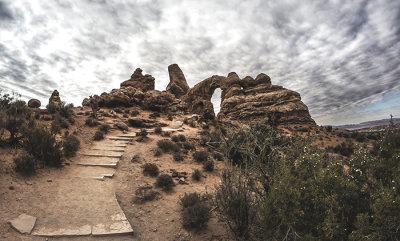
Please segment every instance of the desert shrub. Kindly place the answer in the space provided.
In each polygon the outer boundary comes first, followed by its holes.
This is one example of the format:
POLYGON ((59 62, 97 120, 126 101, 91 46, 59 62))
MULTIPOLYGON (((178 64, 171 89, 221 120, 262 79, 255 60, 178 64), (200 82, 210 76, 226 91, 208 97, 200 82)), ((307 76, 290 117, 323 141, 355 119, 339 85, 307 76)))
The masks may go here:
POLYGON ((15 171, 25 175, 29 175, 33 173, 35 170, 36 162, 35 158, 31 155, 24 153, 26 154, 21 154, 16 157, 13 159, 15 167, 15 171))
POLYGON ((136 128, 140 128, 145 126, 143 121, 140 119, 128 119, 128 124, 132 127, 136 128))
POLYGON ((192 179, 196 181, 200 181, 202 177, 202 173, 199 169, 195 169, 192 174, 192 179))
POLYGON ((4 129, 8 131, 10 135, 9 140, 12 143, 17 143, 17 134, 22 134, 23 127, 27 117, 29 113, 29 110, 24 101, 18 99, 18 96, 16 95, 3 94, 0 98, 0 133, 4 129))
POLYGON ((208 221, 210 217, 210 208, 204 199, 202 199, 198 193, 194 193, 186 194, 180 199, 180 203, 183 207, 182 216, 182 223, 184 227, 188 229, 197 228, 203 228, 208 221))
POLYGON ((136 136, 146 137, 148 134, 147 130, 145 129, 141 129, 140 132, 136 133, 136 136))
POLYGON ((213 154, 213 158, 218 161, 224 161, 224 158, 222 154, 218 152, 214 152, 213 154))
POLYGON ((140 162, 141 159, 139 155, 137 154, 133 156, 131 160, 131 162, 140 162))
POLYGON ((162 155, 162 149, 158 148, 155 150, 154 156, 156 156, 157 157, 162 155))
POLYGON ((168 116, 167 116, 169 121, 172 121, 173 119, 173 118, 172 114, 168 114, 168 116))
POLYGON ((46 105, 46 110, 47 108, 48 113, 53 114, 57 112, 58 110, 58 106, 52 103, 50 103, 46 105))
POLYGON ((54 120, 55 121, 52 121, 50 129, 53 134, 55 134, 60 133, 61 129, 60 123, 58 121, 54 120))
POLYGON ((179 137, 176 135, 175 135, 171 137, 171 140, 174 142, 179 142, 179 137))
POLYGON ((113 110, 117 113, 123 113, 123 112, 120 108, 116 108, 113 110))
POLYGON ((110 125, 106 124, 102 124, 99 128, 99 132, 100 131, 106 134, 110 129, 111 128, 110 125))
POLYGON ((52 135, 50 131, 45 127, 41 125, 37 125, 24 131, 24 147, 26 151, 37 159, 41 161, 46 165, 55 166, 59 166, 62 162, 62 154, 60 148, 60 144, 56 140, 54 135, 52 135))
POLYGON ((160 114, 158 113, 151 113, 149 116, 149 118, 153 119, 157 119, 157 117, 160 117, 160 114))
POLYGON ((130 112, 130 110, 129 109, 125 109, 124 112, 125 114, 129 114, 130 112))
POLYGON ((85 122, 86 125, 91 127, 98 126, 100 124, 97 119, 96 119, 92 117, 88 117, 85 122))
POLYGON ((124 119, 125 118, 128 118, 130 116, 127 114, 123 114, 124 119))
POLYGON ((203 167, 204 171, 211 172, 214 170, 214 161, 212 160, 208 160, 204 162, 203 163, 203 167))
POLYGON ((163 132, 162 135, 164 137, 170 137, 171 136, 171 132, 163 132))
POLYGON ((147 163, 142 166, 143 170, 143 174, 146 175, 152 176, 153 177, 157 177, 159 174, 159 169, 157 165, 153 163, 147 163))
POLYGON ((159 192, 153 190, 152 187, 153 186, 148 185, 147 186, 143 186, 138 188, 135 192, 135 195, 134 202, 139 203, 143 203, 149 201, 155 200, 160 194, 159 192))
POLYGON ((64 156, 67 157, 71 157, 75 155, 78 150, 80 146, 80 142, 78 138, 76 136, 72 135, 68 135, 63 142, 63 148, 64 156))
POLYGON ((184 145, 183 146, 185 150, 194 150, 195 148, 195 147, 192 143, 186 142, 182 144, 184 145))
POLYGON ((223 172, 220 185, 216 187, 215 195, 213 199, 213 204, 217 207, 216 211, 220 218, 227 223, 229 228, 239 237, 249 238, 253 227, 256 222, 256 217, 258 209, 258 201, 252 193, 251 183, 249 182, 245 173, 235 168, 229 168, 223 172))
POLYGON ((155 127, 154 132, 156 134, 161 134, 162 132, 162 128, 160 127, 155 127))
POLYGON ((164 152, 170 152, 170 151, 174 152, 178 152, 180 149, 180 147, 175 143, 169 140, 163 139, 165 140, 160 140, 157 142, 157 146, 164 152))
POLYGON ((181 134, 179 134, 178 137, 180 142, 186 142, 186 138, 185 135, 181 134))
POLYGON ((193 159, 197 162, 206 162, 208 159, 208 152, 204 151, 197 151, 193 153, 193 159))
POLYGON ((196 126, 196 125, 195 121, 191 121, 190 123, 189 121, 189 126, 193 128, 197 127, 196 126))
POLYGON ((97 141, 105 139, 104 138, 104 132, 97 130, 94 135, 93 138, 93 140, 97 141))
POLYGON ((73 109, 74 105, 72 103, 68 104, 64 103, 66 102, 61 102, 61 103, 58 109, 59 114, 63 117, 67 119, 72 118, 74 114, 73 109))
POLYGON ((177 152, 173 154, 173 157, 174 161, 179 162, 183 161, 184 159, 183 155, 178 152, 177 152))
POLYGON ((175 185, 171 176, 167 174, 163 174, 159 175, 156 181, 156 186, 163 189, 164 190, 168 191, 172 189, 173 186, 175 185))
POLYGON ((354 146, 352 142, 341 142, 343 143, 339 144, 333 148, 333 151, 336 153, 340 153, 341 155, 349 157, 349 156, 353 154, 354 150, 354 146))
POLYGON ((331 132, 333 128, 331 127, 333 126, 328 125, 327 127, 326 125, 326 130, 329 132, 331 132))
POLYGON ((136 110, 132 110, 131 115, 132 116, 134 117, 135 116, 139 115, 141 113, 135 109, 136 110))

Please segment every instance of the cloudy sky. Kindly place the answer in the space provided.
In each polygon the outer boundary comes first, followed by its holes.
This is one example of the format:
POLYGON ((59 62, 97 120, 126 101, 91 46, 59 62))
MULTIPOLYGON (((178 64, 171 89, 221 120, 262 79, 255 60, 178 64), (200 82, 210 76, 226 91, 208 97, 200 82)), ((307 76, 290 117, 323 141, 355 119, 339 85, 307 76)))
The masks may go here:
POLYGON ((52 91, 58 89, 63 100, 79 105, 84 97, 119 87, 119 83, 129 78, 135 68, 139 67, 156 78, 156 89, 164 90, 169 81, 167 66, 177 62, 185 74, 190 87, 213 74, 226 75, 234 70, 240 77, 255 76, 262 72, 270 76, 273 83, 299 92, 317 124, 337 124, 352 123, 389 117, 390 113, 400 118, 400 0, 360 0, 270 1, 266 0, 254 1, 233 0, 229 1, 188 1, 68 0, 0 0, 0 89, 4 92, 13 90, 21 94, 24 99, 39 98, 45 106, 52 91))

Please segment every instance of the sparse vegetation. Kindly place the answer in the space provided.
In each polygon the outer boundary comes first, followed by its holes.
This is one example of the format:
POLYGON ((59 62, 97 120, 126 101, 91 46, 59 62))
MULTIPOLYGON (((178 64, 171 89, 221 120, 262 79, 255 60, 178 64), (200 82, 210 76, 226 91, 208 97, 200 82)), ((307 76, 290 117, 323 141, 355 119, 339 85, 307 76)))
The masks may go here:
POLYGON ((178 152, 176 153, 174 153, 173 156, 174 161, 179 162, 183 161, 184 159, 184 157, 178 152))
POLYGON ((179 200, 183 208, 182 215, 182 222, 183 226, 187 229, 191 229, 195 228, 198 229, 204 227, 208 221, 210 217, 210 208, 205 199, 200 197, 200 194, 196 193, 192 193, 188 194, 185 193, 183 197, 179 200))
POLYGON ((148 133, 146 129, 141 129, 140 132, 136 133, 136 136, 145 137, 149 134, 148 133))
POLYGON ((94 135, 93 140, 97 141, 105 139, 104 138, 104 132, 103 132, 99 130, 97 131, 96 131, 94 135))
POLYGON ((159 174, 159 169, 157 165, 153 163, 146 163, 142 166, 143 170, 143 174, 146 175, 148 175, 153 177, 157 177, 159 174))
POLYGON ((160 127, 155 127, 154 132, 156 134, 161 134, 162 132, 162 128, 160 127))
POLYGON ((109 127, 111 126, 107 124, 103 124, 99 127, 99 131, 103 132, 103 133, 107 134, 111 127, 109 127))
POLYGON ((160 194, 159 192, 153 190, 152 187, 153 186, 147 185, 145 186, 140 187, 135 191, 135 195, 134 202, 139 203, 143 203, 149 201, 155 200, 160 194))
POLYGON ((211 172, 214 170, 214 161, 212 160, 208 160, 204 162, 203 163, 203 167, 204 171, 211 172))
POLYGON ((29 175, 33 173, 35 170, 36 163, 36 159, 33 156, 26 153, 25 153, 18 156, 13 159, 15 167, 15 170, 21 174, 25 175, 29 175))
POLYGON ((78 150, 80 146, 80 142, 78 138, 76 136, 72 135, 68 135, 63 142, 63 148, 64 156, 66 157, 70 157, 75 156, 75 155, 78 150))
POLYGON ((163 139, 165 140, 160 140, 157 142, 157 146, 164 152, 178 152, 180 149, 180 147, 175 143, 169 140, 163 139))
POLYGON ((96 119, 92 117, 88 117, 85 122, 86 125, 91 127, 98 126, 100 124, 97 119, 96 119))
POLYGON ((193 153, 193 158, 195 161, 200 163, 205 162, 208 160, 208 152, 204 151, 197 151, 193 153))
POLYGON ((196 181, 200 181, 202 177, 202 173, 199 169, 195 169, 192 174, 192 179, 196 181))
POLYGON ((162 149, 158 148, 157 148, 154 153, 154 157, 155 155, 157 157, 162 155, 162 149))
POLYGON ((163 174, 159 175, 156 182, 156 186, 163 189, 163 190, 167 191, 171 190, 174 185, 175 185, 171 176, 167 174, 163 174))

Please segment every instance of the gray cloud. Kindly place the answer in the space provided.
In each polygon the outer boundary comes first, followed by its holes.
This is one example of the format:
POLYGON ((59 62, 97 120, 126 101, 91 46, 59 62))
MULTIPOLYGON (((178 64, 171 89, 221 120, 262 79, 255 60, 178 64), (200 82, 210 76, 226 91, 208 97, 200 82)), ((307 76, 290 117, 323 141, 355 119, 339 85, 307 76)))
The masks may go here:
POLYGON ((255 77, 261 71, 270 75, 273 83, 298 91, 309 108, 312 115, 319 124, 338 124, 387 117, 390 113, 400 116, 400 105, 375 111, 363 111, 369 106, 384 101, 387 96, 400 95, 400 12, 400 2, 395 0, 317 1, 238 1, 139 1, 100 0, 71 1, 8 0, 0 2, 0 88, 4 90, 14 89, 26 97, 38 97, 45 103, 52 90, 58 89, 65 100, 79 105, 83 97, 117 88, 120 82, 127 79, 137 66, 156 78, 156 88, 162 90, 168 83, 167 65, 178 62, 184 72, 191 86, 214 74, 225 75, 235 70, 242 78, 248 75, 255 77))

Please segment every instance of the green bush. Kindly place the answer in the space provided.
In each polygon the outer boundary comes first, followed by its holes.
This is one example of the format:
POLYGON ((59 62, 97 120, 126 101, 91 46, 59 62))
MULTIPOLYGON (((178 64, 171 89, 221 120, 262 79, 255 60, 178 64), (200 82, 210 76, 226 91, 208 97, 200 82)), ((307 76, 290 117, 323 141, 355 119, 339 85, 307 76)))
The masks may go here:
POLYGON ((63 148, 64 156, 66 157, 70 157, 75 156, 75 155, 78 150, 80 146, 80 142, 78 138, 77 137, 73 135, 68 135, 63 142, 63 148))
POLYGON ((41 125, 38 125, 28 129, 24 132, 24 147, 28 153, 29 153, 37 159, 41 161, 46 165, 57 166, 61 165, 62 161, 62 154, 60 148, 60 144, 56 140, 54 135, 52 135, 50 131, 45 127, 41 125))
POLYGON ((23 127, 30 112, 24 101, 18 99, 18 96, 16 95, 3 94, 0 98, 0 133, 4 129, 8 131, 10 135, 9 139, 10 143, 14 144, 14 143, 18 142, 17 136, 22 133, 23 127))
POLYGON ((132 110, 131 115, 132 116, 134 117, 135 116, 139 115, 141 113, 135 109, 136 110, 132 110))
POLYGON ((142 166, 143 170, 143 174, 146 175, 152 176, 153 177, 157 177, 159 174, 159 170, 158 166, 153 163, 147 163, 142 166))
POLYGON ((24 175, 29 175, 33 173, 35 171, 36 161, 34 157, 28 154, 22 154, 13 159, 16 171, 24 175))
POLYGON ((197 151, 193 153, 193 159, 197 162, 201 162, 199 163, 206 162, 208 159, 208 152, 204 151, 197 151))
POLYGON ((167 174, 163 174, 159 175, 156 181, 156 186, 163 189, 163 190, 167 191, 171 190, 174 185, 175 185, 171 176, 167 174))
POLYGON ((184 149, 187 150, 195 150, 195 146, 191 143, 187 142, 184 142, 183 145, 184 149))
POLYGON ((180 147, 175 143, 169 140, 163 139, 164 140, 160 140, 157 142, 157 146, 164 152, 170 152, 170 151, 174 152, 178 152, 180 149, 180 147))
POLYGON ((352 142, 341 142, 343 143, 339 144, 333 148, 333 150, 335 153, 339 153, 344 156, 346 156, 348 157, 354 153, 354 146, 352 142))
POLYGON ((97 130, 99 131, 96 131, 93 137, 93 140, 97 141, 105 139, 104 138, 104 132, 97 130))

